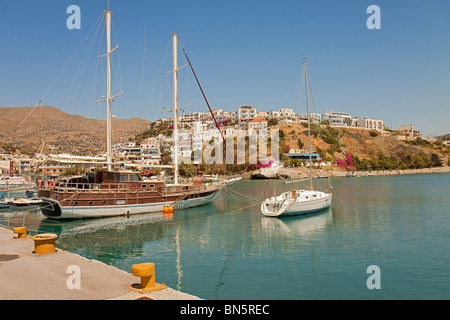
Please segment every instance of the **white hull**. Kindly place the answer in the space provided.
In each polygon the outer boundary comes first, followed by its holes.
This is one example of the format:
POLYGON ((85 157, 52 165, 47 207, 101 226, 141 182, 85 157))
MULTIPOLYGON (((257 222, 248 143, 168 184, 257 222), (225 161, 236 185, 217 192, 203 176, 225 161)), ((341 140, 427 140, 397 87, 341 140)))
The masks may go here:
POLYGON ((271 168, 273 167, 269 168, 265 168, 261 169, 258 173, 252 174, 251 177, 253 179, 271 179, 278 178, 279 176, 279 167, 271 168))
POLYGON ((36 186, 34 185, 36 184, 27 182, 23 177, 19 176, 15 176, 11 177, 7 176, 1 176, 0 179, 0 190, 5 190, 13 188, 32 188, 36 186))
POLYGON ((271 217, 287 216, 305 214, 320 211, 330 207, 332 200, 332 194, 315 191, 306 191, 302 190, 297 192, 296 196, 290 197, 291 192, 286 192, 277 197, 267 199, 261 203, 261 210, 264 215, 271 217))
POLYGON ((38 206, 41 204, 42 204, 42 200, 38 199, 15 199, 17 200, 9 201, 8 203, 9 207, 14 208, 26 208, 38 206))
MULTIPOLYGON (((172 206, 174 202, 161 202, 145 204, 125 205, 103 206, 61 206, 58 201, 49 198, 41 197, 43 204, 41 205, 41 211, 44 216, 54 219, 75 219, 90 218, 109 217, 156 212, 163 212, 163 208, 166 206, 172 206)), ((204 205, 212 202, 221 189, 207 196, 199 198, 183 200, 175 204, 174 210, 177 210, 204 205)))

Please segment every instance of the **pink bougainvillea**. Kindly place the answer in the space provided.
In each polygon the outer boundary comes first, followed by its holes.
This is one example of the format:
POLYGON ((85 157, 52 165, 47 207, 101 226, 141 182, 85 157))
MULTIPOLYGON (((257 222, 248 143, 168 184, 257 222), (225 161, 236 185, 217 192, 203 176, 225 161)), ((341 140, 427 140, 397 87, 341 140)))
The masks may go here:
POLYGON ((336 162, 338 166, 342 166, 343 167, 348 171, 353 170, 357 170, 356 166, 355 166, 351 156, 348 152, 346 155, 346 161, 341 160, 337 159, 336 162))

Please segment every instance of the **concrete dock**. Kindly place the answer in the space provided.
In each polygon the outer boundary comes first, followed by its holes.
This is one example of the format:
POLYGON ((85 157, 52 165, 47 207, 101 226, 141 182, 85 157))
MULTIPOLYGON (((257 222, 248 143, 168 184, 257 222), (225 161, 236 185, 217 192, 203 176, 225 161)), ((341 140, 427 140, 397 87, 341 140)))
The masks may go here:
MULTIPOLYGON (((80 256, 56 248, 56 252, 45 254, 34 254, 34 242, 31 238, 21 239, 14 239, 16 235, 12 230, 0 227, 0 300, 7 300, 148 300, 201 300, 200 298, 168 288, 150 293, 141 293, 131 290, 129 286, 140 282, 140 278, 121 270, 98 261, 86 259, 80 256), (72 279, 75 274, 79 275, 78 280, 79 288, 73 285, 72 279)), ((155 278, 157 283, 164 283, 164 279, 159 279, 156 266, 155 278)))

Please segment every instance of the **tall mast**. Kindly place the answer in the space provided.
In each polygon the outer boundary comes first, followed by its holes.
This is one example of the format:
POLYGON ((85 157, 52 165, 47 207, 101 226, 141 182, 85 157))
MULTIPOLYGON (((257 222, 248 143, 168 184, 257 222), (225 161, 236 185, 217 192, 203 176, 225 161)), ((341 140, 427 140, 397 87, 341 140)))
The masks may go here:
POLYGON ((107 50, 106 54, 107 60, 107 67, 106 65, 107 73, 106 77, 107 89, 106 97, 107 111, 107 165, 108 171, 112 171, 112 164, 111 131, 111 72, 110 68, 111 40, 111 11, 106 10, 106 26, 107 46, 107 50))
POLYGON ((310 187, 311 191, 313 189, 312 176, 312 166, 311 143, 310 124, 310 115, 309 108, 308 89, 308 78, 307 65, 305 60, 304 62, 305 74, 306 94, 307 113, 308 123, 308 134, 309 154, 309 164, 310 176, 309 174, 310 182, 310 187))
POLYGON ((178 119, 177 115, 178 103, 178 76, 177 72, 178 70, 177 47, 177 34, 173 32, 172 38, 173 36, 173 125, 174 147, 174 184, 178 184, 178 119))

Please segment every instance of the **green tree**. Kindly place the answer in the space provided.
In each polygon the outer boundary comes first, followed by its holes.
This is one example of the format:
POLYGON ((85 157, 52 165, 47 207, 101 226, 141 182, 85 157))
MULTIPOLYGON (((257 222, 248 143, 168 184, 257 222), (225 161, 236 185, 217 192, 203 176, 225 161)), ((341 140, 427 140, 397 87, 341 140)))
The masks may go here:
POLYGON ((268 120, 268 127, 275 126, 278 124, 278 119, 274 118, 272 118, 268 120))

